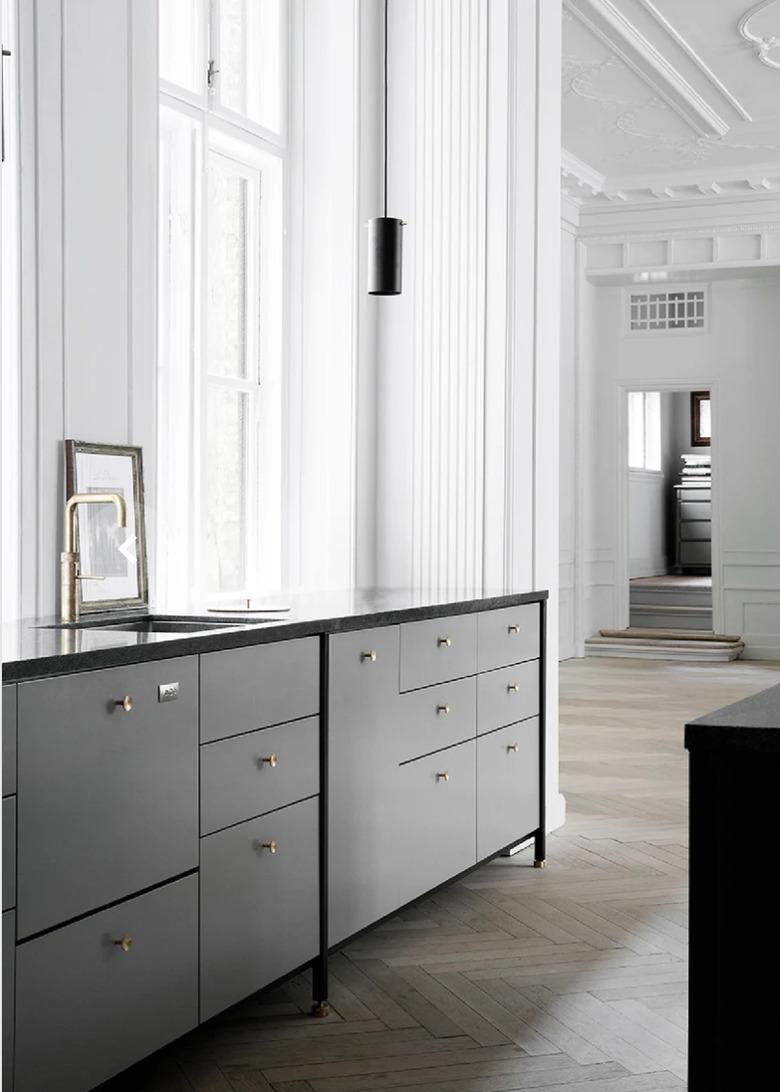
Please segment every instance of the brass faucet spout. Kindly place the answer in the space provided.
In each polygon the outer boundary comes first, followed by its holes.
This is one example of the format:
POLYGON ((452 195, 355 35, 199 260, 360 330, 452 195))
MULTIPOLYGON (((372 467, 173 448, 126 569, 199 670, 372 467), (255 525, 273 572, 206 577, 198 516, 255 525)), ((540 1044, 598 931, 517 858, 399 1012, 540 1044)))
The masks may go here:
POLYGON ((64 533, 63 540, 64 548, 61 558, 61 621, 75 621, 78 617, 78 609, 77 582, 80 577, 79 570, 79 557, 75 550, 75 515, 77 506, 83 504, 111 503, 115 507, 118 527, 127 528, 127 508, 125 499, 121 495, 111 492, 99 493, 75 494, 68 498, 65 505, 64 533))

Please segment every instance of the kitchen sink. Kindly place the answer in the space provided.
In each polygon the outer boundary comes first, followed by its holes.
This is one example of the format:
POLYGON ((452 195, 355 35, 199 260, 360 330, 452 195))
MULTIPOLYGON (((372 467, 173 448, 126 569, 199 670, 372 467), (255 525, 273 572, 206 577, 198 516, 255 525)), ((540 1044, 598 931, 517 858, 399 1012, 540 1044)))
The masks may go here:
POLYGON ((127 632, 150 633, 198 633, 209 632, 231 628, 244 628, 260 623, 274 621, 279 619, 258 617, 250 620, 238 620, 226 617, 170 616, 158 616, 128 617, 123 619, 109 618, 97 620, 93 619, 85 619, 41 628, 70 629, 95 629, 127 632))

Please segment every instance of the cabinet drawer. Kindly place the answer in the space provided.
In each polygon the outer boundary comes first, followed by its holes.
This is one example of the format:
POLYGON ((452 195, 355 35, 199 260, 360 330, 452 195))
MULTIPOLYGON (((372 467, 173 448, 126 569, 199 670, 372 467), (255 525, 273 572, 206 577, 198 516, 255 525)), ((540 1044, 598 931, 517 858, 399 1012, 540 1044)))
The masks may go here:
POLYGON ((711 503, 708 501, 694 502, 696 501, 682 501, 679 506, 680 520, 686 520, 711 519, 711 503))
POLYGON ((310 718, 205 745, 201 749, 201 833, 206 834, 284 806, 319 792, 319 717, 310 718))
POLYGON ((125 902, 19 946, 16 952, 16 1092, 39 1092, 46 1088, 61 1092, 85 1092, 197 1025, 197 878, 193 875, 125 902), (122 938, 133 938, 128 951, 114 942, 122 938))
POLYGON ((201 741, 208 742, 315 714, 319 712, 319 639, 311 637, 205 654, 201 656, 201 741))
POLYGON ((679 560, 681 565, 708 566, 711 564, 711 543, 708 541, 681 541, 679 548, 679 560))
POLYGON ((5 684, 2 688, 2 795, 6 796, 16 792, 16 752, 17 730, 17 693, 16 684, 5 684))
POLYGON ((198 865, 198 710, 197 657, 188 657, 19 684, 18 857, 18 930, 21 938, 166 880, 198 865), (158 686, 178 682, 178 700, 159 703, 158 686), (133 705, 129 713, 115 703, 130 695, 133 705))
POLYGON ((2 911, 8 910, 16 905, 16 795, 3 798, 2 805, 2 911))
POLYGON ((274 980, 313 959, 318 951, 318 799, 310 799, 204 838, 201 845, 201 1020, 207 1019, 274 980), (277 847, 273 853, 263 843, 277 847))
POLYGON ((707 487, 705 488, 684 488, 679 491, 679 497, 680 501, 688 501, 699 502, 704 501, 711 502, 711 489, 707 487))
POLYGON ((527 662, 481 674, 478 678, 478 735, 488 732, 507 724, 513 723, 538 714, 539 708, 539 660, 532 660, 527 662))
POLYGON ((396 842, 395 859, 388 862, 395 879, 396 908, 419 896, 474 864, 476 860, 475 828, 476 812, 476 741, 472 740, 399 766, 397 797, 402 803, 399 812, 396 842))
POLYGON ((711 521, 707 520, 700 520, 696 521, 680 521, 680 535, 681 541, 709 541, 711 538, 711 521))
POLYGON ((535 717, 520 724, 510 725, 482 737, 477 742, 477 859, 489 856, 537 829, 539 825, 539 720, 535 717))
POLYGON ((396 746, 397 762, 403 762, 474 737, 476 733, 476 677, 471 677, 402 694, 398 699, 398 715, 393 736, 396 746))
POLYGON ((400 681, 401 692, 475 674, 477 669, 477 614, 470 614, 401 624, 400 681))
POLYGON ((534 603, 479 613, 478 620, 478 663, 480 672, 539 657, 540 606, 534 603))
POLYGON ((11 910, 2 913, 2 1077, 0 1081, 0 1087, 9 1090, 13 1088, 14 1049, 15 969, 15 912, 11 910))

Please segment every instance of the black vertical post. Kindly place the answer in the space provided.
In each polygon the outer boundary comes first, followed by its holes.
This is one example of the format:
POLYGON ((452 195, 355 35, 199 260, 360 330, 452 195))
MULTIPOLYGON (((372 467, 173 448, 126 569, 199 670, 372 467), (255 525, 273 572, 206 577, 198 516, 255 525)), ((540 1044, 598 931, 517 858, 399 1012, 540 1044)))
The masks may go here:
POLYGON ((328 702, 329 660, 329 636, 323 633, 320 637, 319 682, 319 843, 319 884, 319 953, 313 965, 313 1016, 326 1017, 330 1012, 328 997, 328 952, 329 940, 328 917, 328 776, 329 712, 328 702))
POLYGON ((543 599, 540 603, 539 628, 539 642, 540 646, 539 663, 539 793, 540 825, 535 835, 534 866, 540 868, 545 867, 546 857, 546 704, 546 669, 547 653, 546 648, 547 626, 547 599, 543 599))

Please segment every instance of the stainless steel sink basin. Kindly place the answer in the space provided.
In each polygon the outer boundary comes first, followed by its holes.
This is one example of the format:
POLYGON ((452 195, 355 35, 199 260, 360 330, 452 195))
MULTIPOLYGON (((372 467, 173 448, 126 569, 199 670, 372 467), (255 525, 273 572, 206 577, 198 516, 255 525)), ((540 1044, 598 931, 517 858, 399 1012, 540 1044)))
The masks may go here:
POLYGON ((42 628, 71 629, 95 629, 128 632, 151 633, 195 633, 210 632, 231 628, 242 628, 277 619, 259 617, 239 620, 227 617, 169 616, 150 616, 139 617, 92 619, 84 619, 77 622, 70 622, 42 628))

